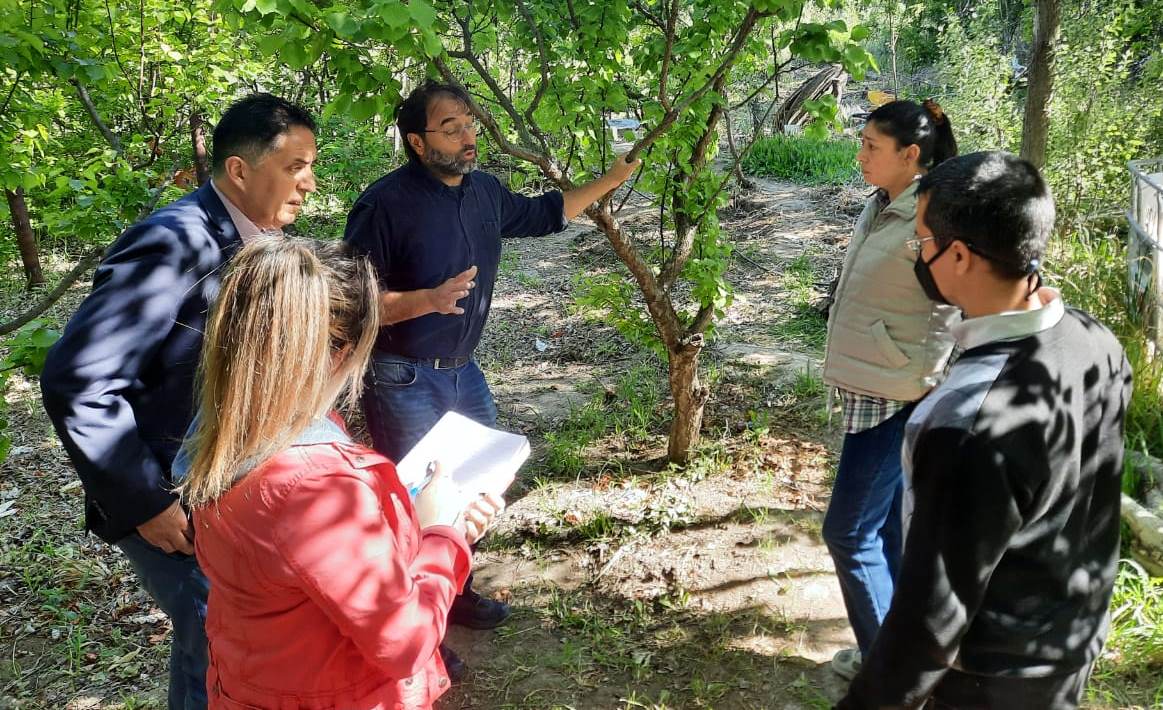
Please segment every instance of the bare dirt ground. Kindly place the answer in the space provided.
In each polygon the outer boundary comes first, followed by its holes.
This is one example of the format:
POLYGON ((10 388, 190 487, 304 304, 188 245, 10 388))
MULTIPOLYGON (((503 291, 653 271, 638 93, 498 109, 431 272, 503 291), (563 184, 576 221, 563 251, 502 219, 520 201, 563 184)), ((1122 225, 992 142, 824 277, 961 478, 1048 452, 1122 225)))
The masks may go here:
MULTIPOLYGON (((477 555, 477 587, 514 604, 513 621, 494 632, 451 631, 449 642, 471 664, 471 676, 440 703, 442 708, 827 708, 844 690, 825 663, 834 651, 852 643, 831 562, 818 536, 839 438, 825 422, 818 370, 822 324, 803 304, 821 294, 834 274, 860 195, 854 190, 823 190, 760 180, 755 190, 735 196, 721 218, 737 247, 729 274, 736 296, 703 360, 715 389, 705 417, 702 449, 690 467, 679 471, 663 465, 668 406, 662 364, 574 306, 577 276, 621 268, 602 235, 581 222, 550 238, 507 241, 493 311, 479 354, 502 411, 502 425, 529 434, 535 446, 503 521, 477 555)), ((75 477, 40 408, 37 384, 16 376, 8 397, 14 452, 0 470, 0 708, 137 708, 163 705, 168 623, 136 584, 124 559, 81 530, 81 494, 75 477)), ((632 199, 621 216, 646 238, 657 231, 657 216, 632 199)), ((87 289, 83 283, 49 315, 63 322, 87 289)), ((0 306, 4 318, 18 310, 14 297, 0 306)))
MULTIPOLYGON (((478 557, 478 587, 510 601, 517 609, 513 622, 496 632, 453 631, 449 641, 474 668, 471 679, 443 703, 448 708, 568 707, 573 708, 648 707, 794 708, 831 706, 845 687, 825 664, 836 650, 853 643, 830 560, 818 534, 831 478, 835 434, 821 423, 822 389, 818 381, 819 348, 785 339, 788 323, 799 317, 785 270, 808 255, 811 289, 828 286, 850 228, 852 194, 760 181, 755 191, 739 195, 723 216, 723 226, 735 236, 736 257, 729 275, 737 294, 705 359, 718 380, 703 429, 708 450, 700 470, 675 473, 660 469, 665 427, 642 440, 608 437, 588 447, 585 466, 571 478, 530 471, 503 524, 478 557)), ((510 242, 482 358, 507 425, 532 433, 568 430, 595 391, 609 398, 621 376, 649 356, 622 345, 613 330, 575 314, 568 296, 579 259, 587 272, 616 267, 603 235, 580 226, 551 238, 510 242)), ((644 231, 657 230, 657 223, 641 212, 625 220, 644 231)), ((549 465, 553 452, 539 451, 549 465)))

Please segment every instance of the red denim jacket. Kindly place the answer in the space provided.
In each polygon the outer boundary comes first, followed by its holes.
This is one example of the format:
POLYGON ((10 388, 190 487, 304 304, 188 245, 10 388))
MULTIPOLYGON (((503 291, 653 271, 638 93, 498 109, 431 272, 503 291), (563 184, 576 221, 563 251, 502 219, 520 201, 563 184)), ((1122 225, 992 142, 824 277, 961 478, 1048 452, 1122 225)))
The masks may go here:
POLYGON ((429 707, 450 685, 437 648, 445 633, 449 607, 471 568, 471 556, 462 533, 443 525, 420 530, 413 506, 390 461, 364 447, 341 441, 316 442, 292 446, 263 463, 212 504, 194 511, 196 557, 211 582, 206 629, 211 654, 207 682, 211 709, 411 710, 429 707))

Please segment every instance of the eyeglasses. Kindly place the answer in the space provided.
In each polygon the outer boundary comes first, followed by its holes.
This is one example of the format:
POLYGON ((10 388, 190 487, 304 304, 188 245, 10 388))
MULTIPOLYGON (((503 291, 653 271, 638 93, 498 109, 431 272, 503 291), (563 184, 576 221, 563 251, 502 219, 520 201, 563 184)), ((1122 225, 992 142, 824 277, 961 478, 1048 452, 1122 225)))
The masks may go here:
POLYGON ((934 236, 920 238, 919 237, 905 241, 907 247, 919 255, 921 253, 922 245, 928 241, 934 241, 938 238, 934 236))
POLYGON ((475 119, 456 127, 440 129, 423 129, 427 133, 440 133, 451 140, 456 140, 467 134, 476 135, 481 124, 475 119))
MULTIPOLYGON (((980 248, 966 240, 953 238, 948 241, 947 245, 952 243, 952 241, 960 241, 972 252, 991 261, 1006 264, 1013 264, 1013 260, 1001 258, 994 254, 980 248)), ((928 241, 937 241, 939 237, 933 236, 928 237, 919 237, 905 241, 906 246, 911 249, 919 256, 921 252, 922 245, 928 241)), ((1033 259, 1025 265, 1016 267, 1022 270, 1032 272, 1037 269, 1040 259, 1033 259)))

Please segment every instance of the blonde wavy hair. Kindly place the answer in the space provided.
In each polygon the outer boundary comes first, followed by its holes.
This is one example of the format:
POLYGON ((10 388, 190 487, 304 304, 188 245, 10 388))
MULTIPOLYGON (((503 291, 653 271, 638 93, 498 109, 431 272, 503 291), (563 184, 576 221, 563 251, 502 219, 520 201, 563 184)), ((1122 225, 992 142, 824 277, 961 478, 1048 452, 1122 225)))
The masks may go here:
POLYGON ((188 476, 179 489, 183 500, 191 508, 214 502, 256 465, 288 446, 309 424, 325 414, 345 392, 347 404, 356 403, 378 328, 378 286, 373 268, 365 258, 351 257, 343 244, 300 239, 264 238, 247 243, 234 258, 208 319, 198 377, 199 421, 189 443, 193 459, 188 476))

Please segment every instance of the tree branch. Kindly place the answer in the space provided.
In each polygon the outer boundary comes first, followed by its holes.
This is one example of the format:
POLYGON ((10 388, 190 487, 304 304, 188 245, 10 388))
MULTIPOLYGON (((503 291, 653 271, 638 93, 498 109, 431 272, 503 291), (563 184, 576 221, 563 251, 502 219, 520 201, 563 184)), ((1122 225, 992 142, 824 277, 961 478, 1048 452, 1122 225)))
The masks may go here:
MULTIPOLYGON (((15 319, 0 325, 0 336, 6 335, 17 330, 38 317, 48 310, 86 273, 99 263, 109 245, 95 248, 88 253, 63 277, 60 283, 39 301, 15 319)), ((134 222, 139 222, 154 210, 165 188, 171 183, 178 163, 175 163, 165 180, 155 189, 150 201, 139 213, 134 222)))
MULTIPOLYGON (((713 207, 715 200, 722 191, 733 173, 738 169, 741 162, 761 135, 761 131, 756 131, 751 137, 743 150, 737 152, 731 167, 725 174, 711 198, 707 206, 694 223, 697 228, 713 207)), ((759 125, 765 125, 779 100, 775 98, 770 104, 759 125)))
MULTIPOLYGON (((105 5, 109 27, 110 34, 111 50, 116 63, 120 69, 124 78, 133 91, 134 85, 126 68, 121 59, 117 45, 116 38, 117 34, 114 25, 109 0, 105 0, 105 5)), ((140 95, 135 93, 135 97, 140 104, 140 95)))
POLYGON ((627 155, 627 161, 634 161, 640 152, 655 142, 677 119, 683 112, 702 97, 732 66, 755 24, 766 15, 751 7, 737 29, 728 51, 708 81, 673 107, 653 129, 633 146, 627 155))
POLYGON ((703 304, 700 308, 686 332, 688 336, 705 333, 705 332, 712 322, 715 310, 713 304, 703 304))
MULTIPOLYGON (((461 29, 463 51, 446 51, 447 56, 467 61, 493 94, 496 101, 511 119, 521 141, 530 148, 538 147, 544 156, 549 154, 548 143, 545 136, 536 126, 532 119, 527 124, 508 95, 500 86, 475 54, 472 45, 472 36, 469 25, 471 17, 468 13, 463 19, 454 9, 452 15, 461 29)), ((531 24, 532 29, 540 36, 535 24, 531 24)), ((471 4, 468 11, 471 12, 471 4)))
POLYGON ((120 139, 113 132, 103 121, 84 85, 75 77, 69 80, 76 90, 79 98, 92 122, 105 139, 116 152, 120 154, 123 149, 120 139))
POLYGON ((655 27, 661 31, 666 32, 666 24, 656 15, 649 9, 645 3, 639 0, 635 0, 629 4, 635 9, 655 27))
POLYGON ((580 24, 576 15, 572 0, 566 0, 566 4, 572 27, 576 31, 580 30, 580 24))
POLYGON ((608 238, 615 252, 627 267, 636 281, 643 296, 646 306, 658 328, 661 337, 669 349, 678 350, 683 333, 683 328, 668 294, 657 281, 649 264, 645 262, 617 221, 607 210, 601 210, 591 204, 584 212, 608 238))
MULTIPOLYGON (((674 215, 676 234, 675 248, 660 272, 659 280, 668 291, 681 273, 691 253, 698 228, 698 223, 691 221, 690 216, 677 208, 674 215)), ((683 189, 689 189, 696 178, 706 166, 708 151, 717 132, 717 124, 724 111, 725 100, 715 104, 710 112, 703 132, 692 151, 691 160, 691 170, 685 173, 683 189)), ((728 74, 723 73, 711 89, 717 94, 722 95, 728 74)))
MULTIPOLYGON (((586 208, 585 213, 608 238, 615 252, 626 265, 639 285, 648 309, 668 347, 677 349, 682 333, 682 327, 667 293, 660 286, 651 268, 643 259, 622 229, 620 223, 610 214, 607 203, 603 208, 592 204, 586 208)), ((514 145, 508 141, 490 113, 474 101, 470 98, 469 110, 478 118, 500 150, 508 154, 537 166, 545 176, 564 192, 573 189, 574 185, 550 157, 514 145)), ((462 86, 460 82, 442 58, 436 57, 431 61, 446 83, 462 86)))
MULTIPOLYGON (((472 114, 478 118, 492 139, 503 152, 538 166, 542 172, 563 190, 573 189, 573 185, 555 163, 546 155, 513 144, 507 140, 493 116, 470 96, 469 110, 472 114)), ((463 85, 440 56, 431 61, 445 81, 464 89, 463 85)))
POLYGON ((746 178, 739 167, 738 157, 739 153, 733 135, 732 118, 728 110, 724 124, 725 124, 728 147, 735 162, 734 167, 732 171, 736 178, 743 187, 750 190, 754 187, 754 183, 746 178))
POLYGON ((661 66, 658 99, 664 110, 669 111, 671 107, 667 93, 667 87, 670 64, 672 58, 676 18, 678 11, 678 0, 674 0, 671 4, 666 18, 664 55, 661 66))
POLYGON ((746 105, 774 81, 777 81, 784 71, 792 62, 794 58, 789 58, 775 67, 773 73, 756 89, 744 99, 729 107, 732 111, 740 108, 746 105))
POLYGON ((144 84, 146 59, 145 38, 144 0, 139 0, 139 62, 137 88, 136 94, 139 99, 143 116, 145 118, 144 84))
POLYGON ((0 106, 0 117, 3 117, 9 106, 23 76, 23 72, 19 71, 14 78, 12 86, 2 106, 0 106))
POLYGON ((549 83, 549 64, 547 51, 543 35, 534 17, 527 4, 522 0, 515 0, 518 8, 530 28, 535 40, 539 56, 540 81, 533 98, 525 113, 525 117, 532 125, 535 121, 534 113, 542 100, 549 83))

